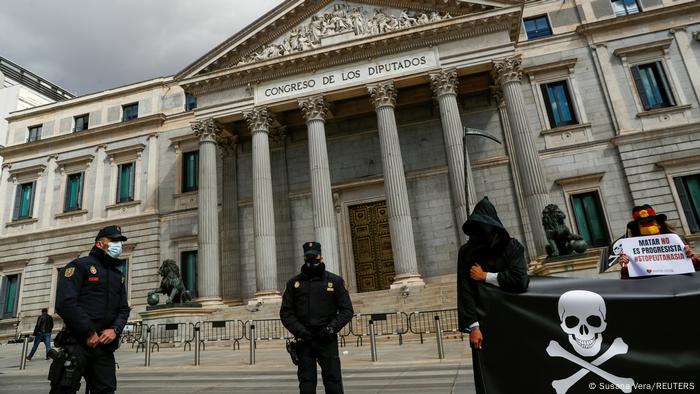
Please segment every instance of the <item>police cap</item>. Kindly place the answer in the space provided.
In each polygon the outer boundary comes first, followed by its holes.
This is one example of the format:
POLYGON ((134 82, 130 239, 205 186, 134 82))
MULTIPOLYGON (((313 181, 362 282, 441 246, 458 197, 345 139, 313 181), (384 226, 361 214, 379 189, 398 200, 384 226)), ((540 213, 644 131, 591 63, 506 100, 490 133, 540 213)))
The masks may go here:
POLYGON ((304 255, 312 254, 317 255, 321 255, 321 244, 317 242, 313 241, 311 242, 307 242, 303 244, 304 255))
POLYGON ((112 225, 114 226, 108 226, 100 230, 95 239, 96 241, 103 237, 109 238, 110 240, 119 241, 127 241, 127 237, 121 234, 121 226, 112 225))

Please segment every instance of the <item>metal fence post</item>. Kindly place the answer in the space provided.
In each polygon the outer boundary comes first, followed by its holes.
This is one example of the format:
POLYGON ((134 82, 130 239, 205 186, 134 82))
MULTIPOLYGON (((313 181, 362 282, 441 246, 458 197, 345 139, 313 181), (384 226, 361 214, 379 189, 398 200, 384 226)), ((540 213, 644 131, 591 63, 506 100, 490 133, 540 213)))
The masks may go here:
POLYGON ((255 325, 251 323, 250 328, 250 365, 254 365, 255 363, 255 354, 256 342, 255 325))
POLYGON ((148 326, 146 332, 145 346, 144 350, 145 358, 144 366, 148 367, 151 363, 151 328, 152 327, 148 326))
POLYGON ((194 354, 194 365, 199 367, 200 363, 200 339, 201 335, 200 332, 200 327, 195 325, 194 330, 195 349, 194 354))
POLYGON ((439 315, 434 317, 435 321, 435 329, 437 342, 438 354, 439 359, 444 359, 444 347, 442 334, 441 327, 440 319, 439 315))
POLYGON ((22 350, 20 363, 19 370, 24 370, 26 367, 26 359, 28 350, 29 338, 28 336, 24 338, 22 350))
POLYGON ((377 354, 376 343, 375 332, 374 321, 370 319, 369 322, 369 329, 370 339, 371 353, 372 361, 374 362, 378 360, 377 354))

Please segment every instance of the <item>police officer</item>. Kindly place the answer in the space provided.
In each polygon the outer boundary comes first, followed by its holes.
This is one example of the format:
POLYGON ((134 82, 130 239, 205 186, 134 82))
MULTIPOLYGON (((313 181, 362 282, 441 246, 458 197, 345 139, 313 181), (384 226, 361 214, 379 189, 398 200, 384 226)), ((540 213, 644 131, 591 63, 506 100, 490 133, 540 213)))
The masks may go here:
MULTIPOLYGON (((99 231, 89 255, 70 262, 60 271, 56 302, 56 311, 65 323, 62 341, 62 345, 75 362, 78 375, 84 376, 90 394, 107 393, 114 393, 117 387, 116 380, 114 352, 119 344, 119 337, 127 321, 130 311, 127 299, 124 275, 116 268, 124 262, 118 259, 122 252, 122 243, 127 241, 119 226, 108 226, 99 231)), ((65 381, 51 381, 51 394, 74 393, 79 389, 80 376, 76 385, 66 385, 65 381)))
POLYGON ((317 377, 316 362, 321 366, 324 387, 327 393, 339 394, 343 392, 340 361, 338 352, 337 333, 352 319, 353 311, 350 297, 341 277, 325 270, 321 254, 321 245, 317 242, 308 242, 303 245, 305 263, 301 269, 301 273, 293 277, 287 282, 281 306, 280 315, 283 324, 297 339, 299 389, 302 394, 316 393, 317 377))

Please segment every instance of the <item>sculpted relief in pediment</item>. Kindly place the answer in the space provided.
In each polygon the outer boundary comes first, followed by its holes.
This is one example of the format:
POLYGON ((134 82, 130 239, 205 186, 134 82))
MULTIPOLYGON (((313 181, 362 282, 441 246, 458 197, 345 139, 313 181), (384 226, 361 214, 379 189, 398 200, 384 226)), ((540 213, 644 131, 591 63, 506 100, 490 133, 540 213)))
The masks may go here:
POLYGON ((366 36, 376 35, 427 24, 451 18, 450 14, 442 14, 434 11, 428 13, 413 11, 407 9, 401 10, 381 8, 371 9, 362 5, 343 2, 332 4, 273 42, 265 45, 240 60, 237 65, 243 65, 290 54, 314 49, 366 36))

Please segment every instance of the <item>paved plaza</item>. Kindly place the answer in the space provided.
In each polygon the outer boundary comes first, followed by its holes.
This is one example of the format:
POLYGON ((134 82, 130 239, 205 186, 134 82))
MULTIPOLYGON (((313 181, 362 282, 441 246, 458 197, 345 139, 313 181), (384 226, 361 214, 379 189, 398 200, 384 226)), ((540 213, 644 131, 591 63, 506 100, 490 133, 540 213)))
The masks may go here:
MULTIPOLYGON (((144 394, 155 393, 239 393, 297 393, 296 369, 292 365, 281 341, 260 341, 256 353, 256 364, 251 366, 248 341, 241 343, 241 349, 234 351, 222 344, 209 344, 201 354, 201 366, 194 366, 194 351, 183 351, 182 347, 164 348, 152 353, 151 367, 144 367, 144 353, 136 351, 127 343, 117 352, 119 392, 144 394)), ((473 377, 471 367, 471 357, 464 342, 457 338, 445 338, 445 356, 443 360, 438 359, 435 338, 426 338, 424 345, 416 340, 408 340, 399 346, 397 339, 378 341, 378 362, 372 362, 369 343, 359 347, 349 343, 347 347, 340 348, 345 389, 346 393, 473 393, 473 377)), ((0 386, 3 394, 28 394, 49 392, 46 378, 50 362, 43 359, 43 345, 24 371, 19 370, 21 344, 0 345, 0 386)), ((319 393, 324 391, 319 383, 319 393)))

